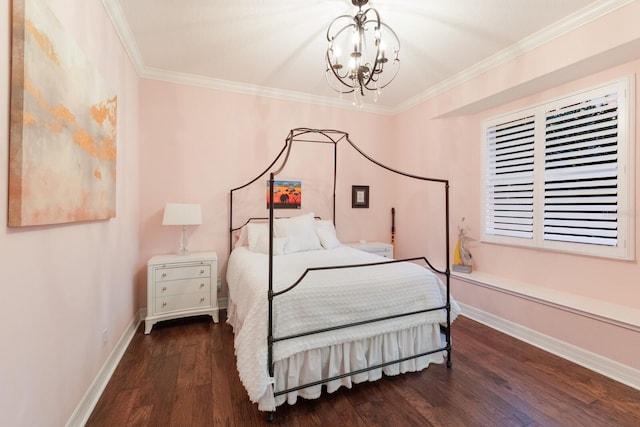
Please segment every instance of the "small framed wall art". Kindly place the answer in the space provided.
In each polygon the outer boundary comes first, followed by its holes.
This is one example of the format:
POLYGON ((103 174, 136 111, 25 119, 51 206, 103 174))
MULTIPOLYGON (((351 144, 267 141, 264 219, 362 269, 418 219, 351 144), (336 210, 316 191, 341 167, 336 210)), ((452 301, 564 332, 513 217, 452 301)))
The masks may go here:
POLYGON ((369 208, 369 186, 355 185, 352 188, 352 208, 369 208))

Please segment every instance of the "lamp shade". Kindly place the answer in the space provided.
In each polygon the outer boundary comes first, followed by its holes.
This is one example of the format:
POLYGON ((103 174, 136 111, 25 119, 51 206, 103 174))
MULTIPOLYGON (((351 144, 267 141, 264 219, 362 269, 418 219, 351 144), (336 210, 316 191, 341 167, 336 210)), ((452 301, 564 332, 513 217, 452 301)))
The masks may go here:
POLYGON ((166 203, 164 211, 164 215, 162 225, 200 225, 202 222, 201 208, 200 204, 172 203, 166 203))

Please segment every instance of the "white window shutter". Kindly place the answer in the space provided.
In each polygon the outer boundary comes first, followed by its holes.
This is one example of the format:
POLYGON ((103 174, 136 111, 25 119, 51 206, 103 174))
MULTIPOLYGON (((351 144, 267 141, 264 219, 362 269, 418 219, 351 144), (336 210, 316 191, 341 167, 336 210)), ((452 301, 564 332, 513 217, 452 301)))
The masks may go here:
POLYGON ((486 134, 487 148, 486 155, 485 199, 485 234, 531 239, 533 235, 534 160, 534 137, 535 123, 534 116, 527 116, 517 119, 493 124, 487 127, 486 134))
POLYGON ((634 102, 635 89, 633 75, 601 86, 559 98, 506 115, 489 119, 483 122, 483 218, 482 241, 622 259, 633 259, 635 255, 634 238, 635 225, 633 214, 635 189, 633 177, 635 173, 634 102))
POLYGON ((552 108, 546 111, 545 124, 544 191, 543 239, 546 240, 616 246, 618 242, 618 185, 618 104, 616 91, 593 98, 552 108))

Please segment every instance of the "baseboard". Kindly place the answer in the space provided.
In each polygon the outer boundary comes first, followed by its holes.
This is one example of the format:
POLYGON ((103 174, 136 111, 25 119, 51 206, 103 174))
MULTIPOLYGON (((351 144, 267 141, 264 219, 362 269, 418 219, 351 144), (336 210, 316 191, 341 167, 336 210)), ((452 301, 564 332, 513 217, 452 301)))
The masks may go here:
POLYGON ((463 315, 471 319, 518 339, 603 375, 614 380, 634 388, 640 390, 640 371, 612 360, 533 330, 465 304, 460 303, 463 315))
POLYGON ((469 284, 482 287, 509 295, 528 300, 564 311, 569 312, 627 329, 640 332, 640 310, 627 306, 607 302, 575 294, 552 289, 485 273, 475 271, 468 274, 452 273, 451 277, 469 284))
MULTIPOLYGON (((66 424, 66 427, 81 427, 85 425, 97 403, 132 339, 140 323, 146 316, 146 308, 141 308, 134 317, 103 365, 99 372, 66 424)), ((220 309, 227 309, 228 301, 227 297, 218 299, 218 305, 220 309)))
POLYGON ((108 357, 92 383, 66 424, 67 427, 81 427, 85 425, 99 399, 125 352, 129 344, 134 336, 140 322, 145 317, 144 308, 136 314, 124 332, 116 345, 108 357))

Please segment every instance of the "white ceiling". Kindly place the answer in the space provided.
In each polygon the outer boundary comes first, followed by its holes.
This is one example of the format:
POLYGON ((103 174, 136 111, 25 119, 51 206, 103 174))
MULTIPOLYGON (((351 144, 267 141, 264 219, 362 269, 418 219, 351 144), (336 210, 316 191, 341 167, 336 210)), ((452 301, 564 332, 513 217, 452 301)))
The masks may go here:
MULTIPOLYGON (((349 95, 342 99, 329 88, 324 75, 327 25, 339 14, 355 14, 356 8, 347 0, 102 0, 140 76, 241 92, 293 99, 305 99, 320 103, 349 103, 349 95)), ((397 111, 518 55, 627 3, 623 0, 370 0, 368 6, 377 8, 383 21, 396 31, 401 42, 399 75, 385 90, 373 108, 383 112, 397 111)), ((374 102, 370 95, 365 101, 374 102)))

